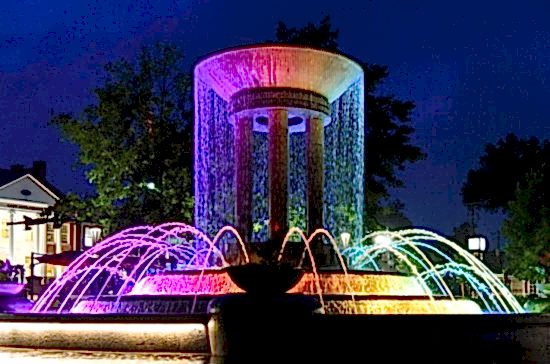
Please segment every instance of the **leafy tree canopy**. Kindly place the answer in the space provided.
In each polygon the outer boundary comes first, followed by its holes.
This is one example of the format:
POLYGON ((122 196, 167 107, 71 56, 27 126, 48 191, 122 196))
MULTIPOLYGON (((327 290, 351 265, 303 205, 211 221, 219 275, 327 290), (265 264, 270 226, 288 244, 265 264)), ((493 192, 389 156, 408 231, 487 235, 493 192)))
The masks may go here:
POLYGON ((69 218, 99 222, 109 232, 124 226, 168 220, 190 220, 192 216, 191 173, 192 107, 189 76, 181 72, 182 55, 175 47, 159 44, 142 49, 135 64, 123 60, 105 65, 105 83, 94 91, 97 102, 89 106, 77 117, 67 114, 58 114, 50 122, 59 128, 65 140, 79 146, 79 164, 87 168, 86 177, 96 190, 95 195, 82 198, 71 193, 53 208, 53 212, 62 219, 69 218))
MULTIPOLYGON (((425 155, 419 147, 412 144, 411 139, 414 129, 411 123, 411 116, 415 106, 414 102, 407 100, 401 100, 392 95, 381 95, 377 92, 380 86, 389 74, 387 66, 383 66, 364 62, 360 62, 365 74, 365 98, 366 112, 365 135, 365 185, 366 201, 365 213, 367 230, 382 227, 376 218, 384 202, 389 202, 387 207, 403 205, 390 199, 389 188, 404 187, 404 182, 398 177, 398 171, 404 170, 407 164, 423 159, 425 155)), ((289 28, 284 22, 279 22, 276 31, 277 42, 303 45, 335 51, 339 51, 338 42, 339 31, 333 29, 328 15, 317 25, 309 23, 303 28, 289 28)))
POLYGON ((404 208, 404 204, 397 200, 392 200, 379 209, 375 217, 377 222, 384 227, 390 229, 399 229, 413 226, 412 222, 403 212, 404 208))
POLYGON ((524 185, 530 172, 536 172, 545 161, 550 161, 550 143, 547 139, 541 143, 537 138, 521 139, 513 134, 509 134, 503 139, 498 140, 496 144, 490 143, 486 145, 484 154, 480 157, 479 168, 469 171, 466 181, 462 188, 462 195, 464 204, 476 204, 480 207, 490 211, 507 211, 510 201, 514 200, 517 186, 524 185))
POLYGON ((535 281, 545 281, 550 277, 550 166, 545 164, 538 171, 529 173, 524 184, 518 185, 515 192, 515 198, 508 205, 508 216, 504 223, 503 234, 508 238, 509 242, 505 249, 508 268, 509 272, 522 279, 527 279, 535 281))
POLYGON ((521 279, 540 280, 550 277, 550 193, 548 189, 550 185, 550 140, 539 141, 537 138, 521 139, 512 133, 493 144, 487 144, 484 155, 480 158, 479 168, 469 172, 462 190, 464 203, 473 203, 489 211, 505 211, 507 216, 502 231, 508 242, 505 248, 506 266, 507 271, 521 279))

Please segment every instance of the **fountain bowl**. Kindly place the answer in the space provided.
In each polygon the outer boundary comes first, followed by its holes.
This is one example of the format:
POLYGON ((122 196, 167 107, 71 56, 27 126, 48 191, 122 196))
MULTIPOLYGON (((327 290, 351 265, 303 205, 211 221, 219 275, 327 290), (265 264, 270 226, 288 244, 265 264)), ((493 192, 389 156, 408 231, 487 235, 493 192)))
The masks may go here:
POLYGON ((232 281, 241 289, 250 294, 268 296, 283 294, 293 288, 300 280, 304 274, 303 270, 287 264, 272 264, 249 263, 245 264, 232 266, 225 268, 232 281))

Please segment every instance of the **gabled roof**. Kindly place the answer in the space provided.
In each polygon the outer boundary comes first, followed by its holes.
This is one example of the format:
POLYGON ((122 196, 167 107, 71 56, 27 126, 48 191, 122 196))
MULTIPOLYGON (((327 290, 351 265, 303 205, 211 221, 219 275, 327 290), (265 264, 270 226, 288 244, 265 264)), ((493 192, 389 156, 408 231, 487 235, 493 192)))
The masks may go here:
POLYGON ((21 172, 15 172, 10 170, 0 169, 0 190, 13 184, 24 178, 29 178, 39 186, 47 193, 57 200, 63 196, 61 192, 47 181, 44 179, 39 179, 35 177, 31 174, 25 171, 21 172))

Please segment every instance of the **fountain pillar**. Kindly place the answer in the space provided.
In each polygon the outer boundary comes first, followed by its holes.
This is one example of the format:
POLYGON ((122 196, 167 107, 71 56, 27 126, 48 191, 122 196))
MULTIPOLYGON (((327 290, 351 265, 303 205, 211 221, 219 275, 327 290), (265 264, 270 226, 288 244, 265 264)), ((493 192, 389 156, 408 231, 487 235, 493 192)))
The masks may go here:
POLYGON ((253 180, 252 157, 253 135, 253 121, 251 116, 245 115, 235 116, 235 140, 234 144, 235 156, 235 225, 241 237, 246 242, 250 242, 252 230, 252 192, 253 180))
POLYGON ((324 123, 321 117, 309 115, 306 121, 306 144, 307 166, 307 203, 306 207, 307 215, 307 226, 308 234, 312 234, 316 229, 324 227, 323 216, 324 165, 324 123))
POLYGON ((272 108, 268 110, 268 185, 269 197, 268 201, 269 211, 269 235, 271 240, 282 240, 288 230, 288 124, 288 111, 284 108, 272 108))

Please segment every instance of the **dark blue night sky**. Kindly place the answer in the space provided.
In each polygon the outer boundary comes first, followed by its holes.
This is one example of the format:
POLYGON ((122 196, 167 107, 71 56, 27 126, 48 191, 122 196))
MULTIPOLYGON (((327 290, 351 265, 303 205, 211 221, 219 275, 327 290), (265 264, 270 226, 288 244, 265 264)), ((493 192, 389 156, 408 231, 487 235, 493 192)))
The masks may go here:
MULTIPOLYGON (((189 66, 198 57, 221 48, 273 39, 277 21, 282 20, 292 26, 301 26, 310 21, 318 22, 324 15, 330 14, 334 26, 340 30, 340 45, 345 52, 368 62, 388 65, 391 74, 382 91, 414 100, 417 105, 414 120, 416 142, 428 153, 427 159, 409 167, 403 174, 407 187, 394 193, 406 203, 406 212, 416 225, 427 226, 448 234, 468 216, 458 193, 468 170, 475 166, 485 144, 513 132, 523 137, 534 135, 543 138, 550 138, 550 5, 548 1, 469 1, 451 2, 438 0, 412 1, 405 0, 363 1, 232 1, 210 0, 201 1, 137 0, 99 1, 22 0, 0 2, 0 167, 16 163, 30 165, 33 160, 42 159, 48 161, 48 179, 63 191, 89 191, 82 172, 71 169, 76 157, 76 147, 61 142, 58 131, 47 125, 51 112, 77 112, 91 101, 90 90, 101 82, 102 65, 107 61, 125 57, 132 59, 139 47, 162 39, 181 45, 186 54, 189 66)), ((494 240, 498 217, 481 215, 480 230, 494 240)))

